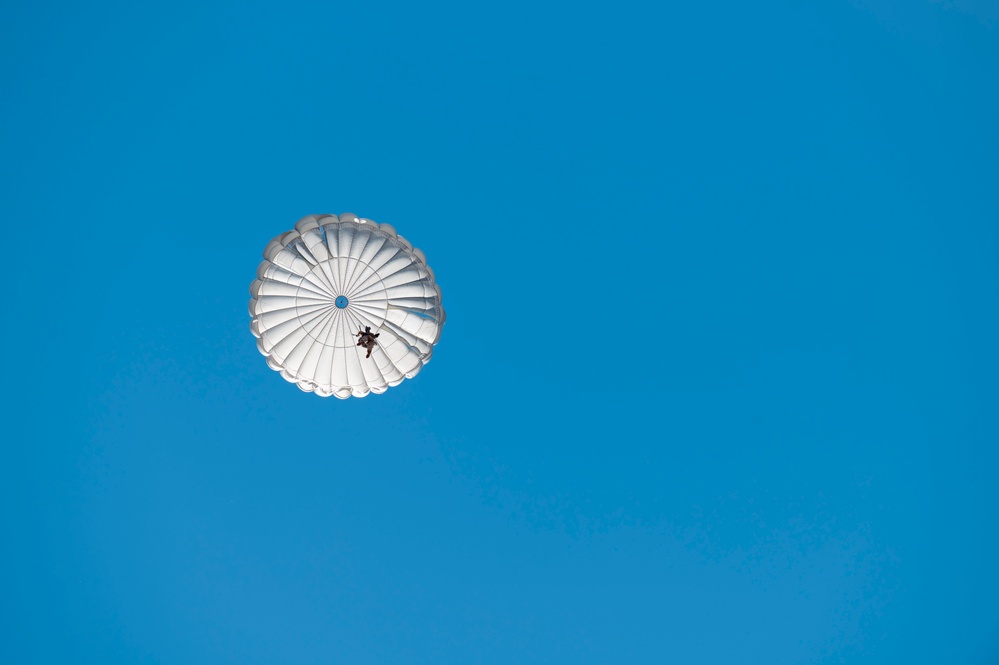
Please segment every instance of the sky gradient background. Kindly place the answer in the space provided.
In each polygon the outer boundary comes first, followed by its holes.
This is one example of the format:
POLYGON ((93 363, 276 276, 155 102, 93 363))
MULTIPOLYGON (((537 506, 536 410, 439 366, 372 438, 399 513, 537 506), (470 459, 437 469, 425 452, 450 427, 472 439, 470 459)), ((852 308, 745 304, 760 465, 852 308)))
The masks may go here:
POLYGON ((999 295, 999 10, 990 2, 863 1, 580 5, 514 1, 495 5, 398 3, 4 3, 0 10, 0 213, 7 239, 2 315, 4 444, 0 476, 0 661, 7 663, 361 664, 368 663, 999 663, 999 572, 996 567, 999 295), (392 225, 426 253, 442 287, 448 319, 432 361, 419 376, 384 394, 346 402, 304 394, 266 367, 248 327, 248 289, 265 244, 305 214, 348 211, 392 225))

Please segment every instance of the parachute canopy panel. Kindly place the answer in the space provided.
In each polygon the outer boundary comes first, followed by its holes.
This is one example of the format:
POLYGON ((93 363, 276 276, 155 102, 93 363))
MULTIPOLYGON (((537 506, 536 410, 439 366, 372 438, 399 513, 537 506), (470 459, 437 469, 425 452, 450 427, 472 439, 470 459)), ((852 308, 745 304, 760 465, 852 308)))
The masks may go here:
POLYGON ((307 216, 297 222, 294 229, 273 239, 266 247, 250 291, 251 330, 269 366, 307 392, 344 399, 353 396, 362 397, 371 392, 380 393, 416 375, 429 360, 440 337, 445 318, 440 289, 424 255, 390 226, 349 214, 307 216), (367 328, 379 336, 369 358, 358 342, 357 333, 367 328))

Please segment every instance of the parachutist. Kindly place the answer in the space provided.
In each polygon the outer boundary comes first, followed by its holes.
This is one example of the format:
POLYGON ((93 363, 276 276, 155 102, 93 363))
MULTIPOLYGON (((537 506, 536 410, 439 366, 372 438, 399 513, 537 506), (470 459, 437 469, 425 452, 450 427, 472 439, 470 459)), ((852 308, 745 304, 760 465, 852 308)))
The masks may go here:
POLYGON ((365 357, 369 358, 374 348, 377 344, 376 339, 381 333, 371 333, 371 328, 367 325, 363 331, 359 331, 356 335, 360 339, 357 345, 367 349, 367 353, 365 357))

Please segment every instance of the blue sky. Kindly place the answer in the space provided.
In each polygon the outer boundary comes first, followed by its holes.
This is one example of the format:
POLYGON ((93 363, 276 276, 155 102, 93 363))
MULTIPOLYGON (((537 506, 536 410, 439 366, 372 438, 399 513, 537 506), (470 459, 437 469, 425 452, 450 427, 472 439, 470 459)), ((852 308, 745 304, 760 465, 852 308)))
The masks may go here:
POLYGON ((986 2, 836 1, 821 3, 420 4, 416 3, 6 3, 0 10, 0 213, 8 239, 1 335, 5 351, 4 454, 0 472, 0 651, 10 663, 928 663, 991 663, 999 659, 996 471, 999 271, 999 12, 986 2), (344 402, 303 393, 267 368, 248 329, 247 292, 266 242, 306 214, 348 211, 393 225, 425 252, 442 286, 449 319, 432 361, 417 378, 378 396, 344 402))

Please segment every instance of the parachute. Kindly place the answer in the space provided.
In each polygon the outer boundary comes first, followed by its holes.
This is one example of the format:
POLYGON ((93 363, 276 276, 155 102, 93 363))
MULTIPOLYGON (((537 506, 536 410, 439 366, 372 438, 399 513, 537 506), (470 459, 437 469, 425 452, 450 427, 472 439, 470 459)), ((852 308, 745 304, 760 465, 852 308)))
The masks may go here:
POLYGON ((338 215, 309 215, 296 222, 294 229, 273 239, 265 249, 249 293, 250 328, 268 365, 304 391, 344 399, 382 392, 408 378, 413 378, 430 359, 445 322, 441 291, 423 253, 396 232, 393 227, 346 213, 338 215))

